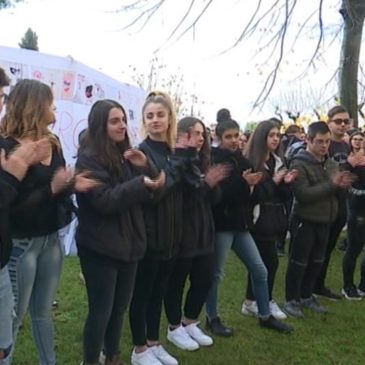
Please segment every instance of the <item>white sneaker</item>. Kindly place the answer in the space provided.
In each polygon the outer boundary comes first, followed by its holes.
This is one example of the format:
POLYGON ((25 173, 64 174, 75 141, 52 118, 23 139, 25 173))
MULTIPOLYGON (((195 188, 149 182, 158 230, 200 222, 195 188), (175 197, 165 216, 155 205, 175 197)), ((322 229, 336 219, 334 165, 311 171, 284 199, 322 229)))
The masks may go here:
POLYGON ((134 348, 132 353, 131 360, 132 365, 163 365, 159 360, 153 353, 149 347, 148 349, 143 352, 139 353, 136 353, 134 348))
POLYGON ((199 349, 199 344, 191 338, 182 325, 180 325, 180 326, 173 330, 168 329, 167 339, 179 348, 183 350, 194 351, 198 349, 199 349))
POLYGON ((269 306, 271 313, 275 319, 280 320, 287 319, 287 315, 282 311, 278 305, 275 300, 271 300, 269 304, 269 306))
POLYGON ((254 316, 258 317, 258 309, 256 301, 244 301, 242 305, 241 312, 243 315, 254 316))
POLYGON ((358 288, 357 291, 360 297, 363 298, 365 297, 365 292, 358 288))
POLYGON ((200 323, 198 322, 187 325, 187 326, 184 327, 188 335, 201 346, 211 346, 213 343, 213 339, 209 336, 204 333, 198 325, 200 323))
POLYGON ((177 359, 172 356, 164 349, 162 345, 158 345, 154 346, 151 346, 150 349, 154 355, 162 364, 167 365, 178 365, 178 363, 177 359))

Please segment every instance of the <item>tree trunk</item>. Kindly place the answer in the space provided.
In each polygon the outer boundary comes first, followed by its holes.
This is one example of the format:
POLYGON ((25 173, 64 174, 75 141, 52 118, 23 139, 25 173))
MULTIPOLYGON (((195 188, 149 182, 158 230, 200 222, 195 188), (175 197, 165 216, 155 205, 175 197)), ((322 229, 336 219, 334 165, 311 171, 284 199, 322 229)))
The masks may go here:
POLYGON ((342 7, 340 11, 344 20, 344 27, 341 52, 339 81, 340 99, 341 104, 345 106, 349 112, 350 116, 354 119, 354 127, 358 127, 358 94, 357 90, 358 86, 358 78, 359 60, 362 36, 362 31, 364 23, 365 13, 365 0, 343 0, 342 7))

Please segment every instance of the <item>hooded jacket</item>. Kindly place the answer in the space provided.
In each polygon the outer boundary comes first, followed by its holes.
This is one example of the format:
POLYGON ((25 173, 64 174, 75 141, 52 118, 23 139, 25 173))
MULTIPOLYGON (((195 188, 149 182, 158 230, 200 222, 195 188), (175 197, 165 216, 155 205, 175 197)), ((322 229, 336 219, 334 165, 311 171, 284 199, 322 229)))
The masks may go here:
POLYGON ((298 175, 292 185, 294 196, 294 201, 293 214, 298 217, 304 220, 316 223, 331 223, 335 220, 338 210, 338 194, 343 190, 333 184, 331 178, 338 170, 338 164, 332 159, 327 157, 322 161, 318 161, 311 153, 306 150, 301 150, 294 158, 289 168, 298 170, 298 175))

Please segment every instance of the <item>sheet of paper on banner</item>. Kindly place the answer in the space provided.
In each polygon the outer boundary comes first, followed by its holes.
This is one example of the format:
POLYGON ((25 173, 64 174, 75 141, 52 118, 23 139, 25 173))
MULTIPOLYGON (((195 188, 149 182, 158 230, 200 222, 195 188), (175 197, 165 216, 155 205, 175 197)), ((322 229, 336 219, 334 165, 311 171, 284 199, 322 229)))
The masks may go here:
MULTIPOLYGON (((78 144, 79 133, 87 127, 87 117, 91 107, 95 101, 106 98, 118 101, 126 110, 128 122, 128 133, 133 144, 137 144, 140 140, 139 135, 139 126, 141 118, 141 109, 145 96, 145 90, 118 81, 75 60, 71 57, 60 57, 49 55, 35 51, 5 47, 0 46, 0 67, 4 68, 11 79, 10 90, 20 79, 36 79, 47 84, 52 88, 55 100, 56 110, 56 122, 52 128, 54 132, 60 139, 67 164, 74 165, 78 144)), ((77 225, 77 219, 58 233, 64 246, 66 255, 76 255, 76 249, 74 235, 77 225)))

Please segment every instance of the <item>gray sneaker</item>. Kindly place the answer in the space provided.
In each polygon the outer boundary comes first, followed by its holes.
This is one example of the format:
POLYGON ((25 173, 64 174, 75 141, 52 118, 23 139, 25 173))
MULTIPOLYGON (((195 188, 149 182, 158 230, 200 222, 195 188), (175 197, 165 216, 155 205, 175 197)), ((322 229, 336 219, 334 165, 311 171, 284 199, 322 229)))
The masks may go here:
POLYGON ((304 299, 301 300, 301 304, 303 308, 307 308, 313 311, 318 313, 323 314, 327 313, 328 311, 325 307, 320 304, 314 296, 310 296, 312 297, 304 299))
POLYGON ((296 318, 303 318, 304 316, 302 310, 302 308, 301 303, 295 300, 290 300, 292 301, 287 301, 282 308, 283 312, 286 313, 286 314, 296 318))

